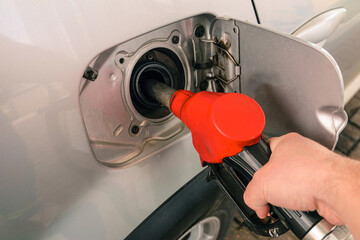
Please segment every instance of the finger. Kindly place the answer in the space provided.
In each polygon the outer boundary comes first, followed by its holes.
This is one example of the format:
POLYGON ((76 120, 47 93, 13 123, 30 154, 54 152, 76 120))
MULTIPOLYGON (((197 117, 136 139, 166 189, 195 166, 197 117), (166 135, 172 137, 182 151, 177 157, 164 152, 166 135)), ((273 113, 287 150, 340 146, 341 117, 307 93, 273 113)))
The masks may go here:
POLYGON ((244 200, 247 205, 256 212, 259 218, 265 218, 269 212, 270 206, 269 208, 268 202, 267 202, 261 189, 262 189, 257 183, 256 185, 256 180, 253 179, 248 185, 244 193, 244 200))
POLYGON ((271 151, 274 151, 276 147, 281 141, 281 137, 273 137, 269 139, 268 139, 267 143, 269 144, 271 151))
POLYGON ((256 211, 257 216, 262 219, 263 219, 267 217, 271 215, 269 213, 270 207, 267 203, 267 205, 259 210, 256 211))
POLYGON ((248 191, 245 191, 244 196, 244 200, 247 205, 256 212, 257 216, 260 218, 265 218, 267 217, 269 213, 270 207, 266 201, 261 201, 261 202, 257 199, 255 202, 246 192, 248 191))
POLYGON ((318 204, 318 208, 317 210, 319 214, 320 215, 325 218, 328 222, 334 225, 341 225, 345 223, 342 220, 334 210, 326 205, 323 201, 319 201, 318 204))

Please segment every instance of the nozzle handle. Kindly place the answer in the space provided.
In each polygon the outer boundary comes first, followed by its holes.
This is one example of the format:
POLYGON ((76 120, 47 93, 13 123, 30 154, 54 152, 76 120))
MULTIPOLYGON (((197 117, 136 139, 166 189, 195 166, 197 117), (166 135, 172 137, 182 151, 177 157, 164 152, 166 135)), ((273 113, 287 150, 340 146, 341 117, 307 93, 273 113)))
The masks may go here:
MULTIPOLYGON (((254 145, 246 147, 241 152, 234 156, 228 157, 224 159, 224 163, 231 167, 237 174, 242 183, 246 187, 251 180, 255 172, 268 162, 271 154, 271 151, 268 145, 264 140, 260 140, 260 142, 254 145)), ((303 239, 311 229, 317 225, 323 218, 315 211, 311 212, 296 211, 274 206, 271 206, 270 214, 273 216, 278 217, 299 239, 303 239)))

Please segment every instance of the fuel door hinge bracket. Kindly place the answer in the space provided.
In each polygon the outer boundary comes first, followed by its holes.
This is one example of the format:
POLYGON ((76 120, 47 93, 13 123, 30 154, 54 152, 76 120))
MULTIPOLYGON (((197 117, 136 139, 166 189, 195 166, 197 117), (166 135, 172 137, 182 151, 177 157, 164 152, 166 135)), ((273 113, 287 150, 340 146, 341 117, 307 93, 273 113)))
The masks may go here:
POLYGON ((195 36, 193 37, 194 55, 194 62, 193 67, 197 71, 195 85, 196 88, 199 83, 200 90, 214 91, 219 92, 240 92, 240 78, 241 74, 239 36, 239 30, 233 20, 219 19, 215 19, 209 27, 207 31, 210 34, 205 34, 201 37, 195 36))

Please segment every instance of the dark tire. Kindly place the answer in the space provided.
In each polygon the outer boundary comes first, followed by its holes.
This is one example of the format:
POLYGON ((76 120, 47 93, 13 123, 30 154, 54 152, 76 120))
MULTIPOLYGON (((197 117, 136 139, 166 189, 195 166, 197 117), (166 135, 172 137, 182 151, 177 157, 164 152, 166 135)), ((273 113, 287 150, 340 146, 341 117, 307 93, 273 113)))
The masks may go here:
POLYGON ((223 195, 215 200, 213 206, 204 213, 195 209, 182 221, 189 226, 186 229, 177 239, 182 240, 192 240, 213 239, 217 239, 219 240, 224 239, 233 221, 235 208, 232 203, 227 196, 223 195))
POLYGON ((161 239, 168 240, 181 239, 185 240, 194 239, 202 239, 193 237, 196 231, 191 231, 199 224, 204 223, 202 227, 204 233, 214 234, 214 239, 224 239, 233 220, 236 209, 224 191, 217 184, 214 180, 208 181, 209 169, 207 168, 201 172, 169 198, 149 216, 135 229, 126 237, 126 240, 138 240, 142 239, 157 240, 161 239))

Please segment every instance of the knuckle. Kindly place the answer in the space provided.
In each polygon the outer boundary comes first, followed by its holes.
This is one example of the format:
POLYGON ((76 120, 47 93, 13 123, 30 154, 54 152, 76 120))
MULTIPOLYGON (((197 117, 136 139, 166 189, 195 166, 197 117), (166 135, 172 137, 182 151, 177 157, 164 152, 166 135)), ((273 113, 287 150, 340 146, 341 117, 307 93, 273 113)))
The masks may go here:
POLYGON ((300 138, 301 136, 299 133, 295 132, 291 132, 285 135, 288 136, 290 138, 300 138))
POLYGON ((284 135, 284 137, 289 138, 295 138, 299 137, 299 134, 295 132, 289 132, 291 133, 286 133, 288 134, 284 135))

